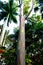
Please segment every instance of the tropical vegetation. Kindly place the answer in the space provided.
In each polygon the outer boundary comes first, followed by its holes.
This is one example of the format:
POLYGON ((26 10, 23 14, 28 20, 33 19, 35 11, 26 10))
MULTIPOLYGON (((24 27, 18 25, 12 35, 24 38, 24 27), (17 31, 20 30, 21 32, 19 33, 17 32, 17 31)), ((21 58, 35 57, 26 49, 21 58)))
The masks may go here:
POLYGON ((2 29, 0 36, 0 51, 1 57, 0 58, 2 61, 1 60, 2 65, 4 63, 7 65, 26 65, 24 64, 29 65, 43 65, 43 1, 41 0, 42 1, 38 0, 22 0, 24 1, 20 0, 19 1, 17 0, 13 1, 15 0, 8 0, 8 2, 4 2, 0 1, 0 21, 4 19, 4 23, 1 29, 2 29), (7 26, 11 26, 8 24, 12 22, 13 20, 14 23, 18 22, 19 21, 19 27, 15 28, 14 29, 14 35, 13 33, 11 34, 10 35, 8 30, 7 32, 7 26), (19 16, 19 17, 18 21, 17 21, 17 17, 15 16, 19 16), (31 4, 32 4, 32 6, 28 5, 31 4), (31 12, 34 10, 34 13, 31 12), (26 20, 26 24, 25 22, 26 20), (37 14, 38 13, 40 14, 37 14))

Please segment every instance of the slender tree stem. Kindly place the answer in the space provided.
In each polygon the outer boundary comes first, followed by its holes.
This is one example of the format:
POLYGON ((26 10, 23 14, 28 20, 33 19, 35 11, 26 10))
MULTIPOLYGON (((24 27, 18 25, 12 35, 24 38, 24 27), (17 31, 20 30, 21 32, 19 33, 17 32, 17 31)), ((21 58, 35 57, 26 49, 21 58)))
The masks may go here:
POLYGON ((32 11, 34 6, 34 0, 30 0, 32 1, 32 5, 30 9, 29 10, 28 14, 27 14, 25 18, 26 20, 32 11))
POLYGON ((19 37, 18 50, 18 65, 25 65, 25 25, 23 13, 23 4, 21 4, 20 9, 20 33, 19 37))
POLYGON ((7 26, 8 21, 8 17, 9 17, 8 15, 6 22, 4 22, 3 29, 1 34, 0 45, 3 45, 3 41, 5 34, 7 26))

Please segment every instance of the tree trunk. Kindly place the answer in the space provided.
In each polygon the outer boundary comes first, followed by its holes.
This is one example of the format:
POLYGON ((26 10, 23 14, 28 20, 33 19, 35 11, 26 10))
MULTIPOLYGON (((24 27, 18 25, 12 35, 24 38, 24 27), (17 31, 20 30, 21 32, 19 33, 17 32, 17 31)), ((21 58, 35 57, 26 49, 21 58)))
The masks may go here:
POLYGON ((34 4, 34 0, 32 0, 32 6, 29 11, 29 12, 26 16, 26 18, 24 18, 23 13, 23 7, 22 0, 19 0, 20 4, 19 2, 20 6, 20 32, 18 45, 18 57, 17 62, 18 60, 18 65, 25 65, 25 19, 27 19, 31 12, 33 8, 34 4))
POLYGON ((18 65, 25 65, 25 25, 23 13, 23 3, 20 8, 20 33, 19 37, 18 50, 18 65))
POLYGON ((0 45, 4 46, 2 45, 4 45, 3 42, 6 30, 8 21, 8 17, 5 23, 4 21, 3 29, 1 35, 0 39, 1 37, 0 41, 0 45))
POLYGON ((4 35, 4 40, 3 38, 2 46, 5 46, 6 39, 8 34, 7 35, 7 30, 4 35))

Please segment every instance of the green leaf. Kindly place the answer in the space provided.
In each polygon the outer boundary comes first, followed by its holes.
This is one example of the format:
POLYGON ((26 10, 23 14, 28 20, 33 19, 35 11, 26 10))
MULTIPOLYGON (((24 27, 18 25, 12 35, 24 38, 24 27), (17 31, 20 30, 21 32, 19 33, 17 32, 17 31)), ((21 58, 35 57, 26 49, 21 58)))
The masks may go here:
POLYGON ((11 17, 14 23, 17 23, 17 20, 15 16, 13 14, 11 17))
POLYGON ((2 8, 3 4, 2 0, 1 2, 0 0, 0 10, 2 8))

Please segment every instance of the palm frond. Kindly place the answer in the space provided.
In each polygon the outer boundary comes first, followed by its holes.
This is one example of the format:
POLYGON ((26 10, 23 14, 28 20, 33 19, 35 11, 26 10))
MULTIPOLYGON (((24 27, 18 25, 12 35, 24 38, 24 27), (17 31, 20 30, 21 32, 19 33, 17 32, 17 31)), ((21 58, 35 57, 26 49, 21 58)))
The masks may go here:
POLYGON ((4 19, 3 18, 7 16, 7 13, 5 12, 0 12, 0 20, 4 19))
POLYGON ((2 0, 1 2, 0 0, 0 10, 2 8, 3 4, 2 0))
POLYGON ((12 7, 14 0, 9 0, 9 6, 12 7))
POLYGON ((13 14, 11 17, 14 23, 17 23, 17 20, 15 16, 13 14))
POLYGON ((11 24, 11 18, 9 13, 9 16, 7 26, 9 26, 9 20, 11 24))
POLYGON ((14 16, 18 15, 17 10, 16 8, 13 8, 17 5, 13 6, 14 0, 9 0, 8 4, 6 1, 6 3, 0 2, 2 6, 0 9, 3 11, 1 12, 0 13, 0 20, 3 19, 5 19, 9 14, 8 23, 10 22, 10 19, 14 21, 16 24, 17 22, 16 17, 14 16))

